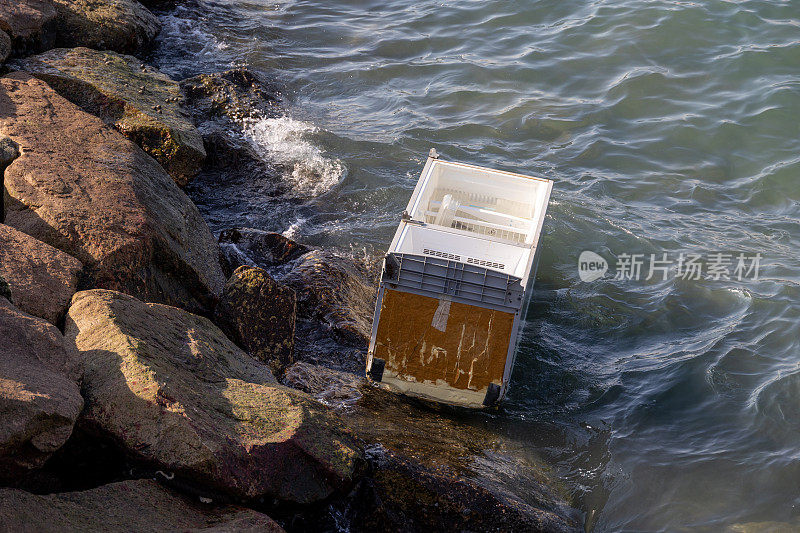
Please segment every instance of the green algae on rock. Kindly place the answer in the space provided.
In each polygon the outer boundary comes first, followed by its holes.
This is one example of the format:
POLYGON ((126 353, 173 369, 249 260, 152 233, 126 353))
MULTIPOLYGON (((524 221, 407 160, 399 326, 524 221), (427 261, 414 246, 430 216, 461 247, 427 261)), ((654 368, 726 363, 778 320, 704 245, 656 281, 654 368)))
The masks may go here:
POLYGON ((60 96, 44 82, 26 73, 16 72, 0 79, 0 130, 19 144, 22 153, 4 172, 5 223, 73 256, 84 263, 88 286, 121 290, 145 299, 185 307, 193 311, 208 313, 225 283, 218 260, 217 243, 197 208, 155 161, 117 131, 60 96))
POLYGON ((144 65, 135 57, 107 51, 100 51, 81 47, 69 49, 54 49, 39 55, 16 61, 18 67, 45 81, 62 96, 116 128, 158 161, 180 186, 184 186, 200 169, 206 156, 201 135, 181 105, 183 94, 178 83, 159 71, 144 65))
POLYGON ((86 404, 82 418, 90 428, 112 437, 132 456, 174 474, 201 489, 247 499, 267 496, 299 503, 318 501, 347 486, 352 481, 362 453, 342 428, 339 419, 318 402, 303 393, 278 384, 268 368, 239 349, 209 320, 169 306, 142 303, 134 298, 114 291, 93 290, 76 293, 66 321, 65 336, 77 348, 83 369, 83 388, 86 404))
POLYGON ((152 480, 141 479, 116 482, 89 490, 56 494, 36 495, 16 489, 0 489, 0 522, 9 531, 37 531, 41 530, 71 532, 88 531, 123 532, 138 531, 228 531, 278 533, 284 530, 266 515, 250 509, 228 505, 220 506, 208 505, 174 493, 152 480))
POLYGON ((56 45, 64 47, 81 46, 104 50, 113 50, 121 53, 142 54, 161 30, 160 21, 146 8, 135 0, 52 0, 56 8, 58 25, 56 45))
POLYGON ((226 284, 223 294, 215 310, 214 321, 229 338, 259 360, 269 365, 273 372, 282 373, 283 369, 293 362, 293 355, 295 328, 296 298, 293 290, 277 282, 265 271, 256 267, 240 266, 233 274, 226 284))

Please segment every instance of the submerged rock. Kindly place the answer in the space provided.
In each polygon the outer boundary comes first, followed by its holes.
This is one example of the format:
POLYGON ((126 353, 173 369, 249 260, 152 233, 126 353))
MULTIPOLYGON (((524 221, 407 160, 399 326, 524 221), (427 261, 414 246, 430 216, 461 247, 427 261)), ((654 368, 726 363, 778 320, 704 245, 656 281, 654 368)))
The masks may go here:
POLYGON ((0 522, 7 531, 57 531, 68 532, 91 531, 121 532, 136 531, 204 531, 283 532, 282 528, 266 515, 253 510, 234 506, 216 506, 202 503, 173 493, 152 480, 141 479, 113 483, 85 491, 43 495, 35 495, 18 489, 0 489, 0 522))
POLYGON ((276 91, 270 89, 266 83, 253 73, 244 67, 213 74, 205 74, 183 80, 181 86, 187 96, 187 101, 202 132, 211 165, 218 167, 241 167, 242 172, 269 171, 251 145, 241 133, 244 120, 275 116, 279 113, 279 102, 276 91))
POLYGON ((142 54, 161 30, 160 20, 136 0, 52 0, 56 7, 58 28, 56 46, 67 47, 82 46, 104 50, 113 50, 121 53, 142 54))
MULTIPOLYGON (((53 0, 0 0, 0 30, 9 37, 10 45, 10 53, 14 55, 22 55, 27 53, 40 51, 52 47, 55 39, 56 27, 56 11, 53 0)), ((0 41, 6 41, 1 36, 0 41)), ((0 49, 4 45, 0 44, 0 49)))
POLYGON ((83 405, 78 383, 78 376, 63 336, 53 325, 20 311, 0 296, 0 394, 0 480, 13 481, 28 471, 42 466, 47 459, 67 441, 83 405))
POLYGON ((82 265, 77 259, 5 224, 0 224, 0 275, 7 281, 14 296, 14 304, 25 312, 44 319, 53 324, 58 323, 66 311, 72 295, 76 292, 82 265))
POLYGON ((237 123, 249 118, 256 118, 274 115, 277 110, 279 99, 276 91, 269 88, 267 84, 254 73, 245 68, 242 67, 213 74, 204 74, 183 80, 181 84, 193 108, 205 118, 226 118, 237 123))
POLYGON ((310 251, 308 246, 296 242, 279 233, 269 232, 253 228, 233 228, 222 231, 219 237, 221 264, 228 277, 240 266, 245 265, 266 268, 285 264, 310 251))
POLYGON ((302 257, 294 269, 283 278, 282 282, 294 289, 297 295, 299 316, 320 321, 327 325, 337 340, 365 347, 369 339, 376 291, 365 270, 350 259, 326 250, 314 250, 302 257))
POLYGON ((183 95, 177 82, 155 69, 143 66, 140 60, 132 56, 81 48, 56 49, 15 62, 22 69, 45 81, 62 96, 112 125, 159 162, 180 186, 184 186, 201 168, 206 155, 201 135, 180 105, 183 95))
POLYGON ((65 335, 78 348, 83 369, 83 387, 86 405, 82 419, 97 432, 114 437, 129 454, 197 486, 197 490, 219 491, 245 499, 267 496, 302 503, 320 500, 351 482, 361 452, 340 427, 340 420, 309 396, 278 384, 267 366, 244 353, 208 320, 179 309, 156 304, 146 304, 124 294, 96 289, 76 294, 66 320, 65 335))
POLYGON ((214 321, 228 337, 254 357, 270 366, 272 371, 278 373, 293 362, 293 355, 295 328, 296 298, 293 290, 277 282, 265 271, 256 267, 244 266, 237 268, 227 283, 220 301, 215 310, 214 321))
MULTIPOLYGON (((441 530, 474 531, 576 531, 581 514, 567 503, 557 482, 545 466, 518 452, 519 444, 512 442, 486 428, 484 419, 446 409, 440 411, 375 387, 360 376, 299 362, 288 368, 282 380, 285 384, 307 392, 336 409, 352 433, 367 445, 369 469, 364 478, 348 496, 332 503, 332 515, 343 516, 352 531, 396 530, 400 531, 441 530)), ((312 530, 317 516, 306 516, 307 524, 298 530, 312 530)))
POLYGON ((20 71, 0 79, 0 130, 19 144, 22 153, 4 172, 6 223, 80 260, 86 268, 87 285, 124 291, 146 300, 176 305, 195 311, 208 313, 225 282, 218 262, 217 243, 196 207, 156 162, 118 132, 63 98, 42 81, 20 71))

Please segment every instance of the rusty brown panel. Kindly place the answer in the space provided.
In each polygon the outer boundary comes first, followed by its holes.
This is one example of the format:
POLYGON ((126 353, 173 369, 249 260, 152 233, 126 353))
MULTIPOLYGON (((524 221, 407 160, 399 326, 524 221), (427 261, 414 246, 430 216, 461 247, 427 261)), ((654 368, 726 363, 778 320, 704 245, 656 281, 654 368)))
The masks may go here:
POLYGON ((385 288, 378 324, 374 355, 386 361, 386 368, 398 374, 401 379, 412 377, 418 382, 435 382, 440 379, 456 389, 482 390, 492 382, 500 384, 504 371, 508 348, 514 322, 514 314, 455 302, 444 302, 438 299, 385 288), (447 305, 449 305, 449 315, 443 320, 447 305))

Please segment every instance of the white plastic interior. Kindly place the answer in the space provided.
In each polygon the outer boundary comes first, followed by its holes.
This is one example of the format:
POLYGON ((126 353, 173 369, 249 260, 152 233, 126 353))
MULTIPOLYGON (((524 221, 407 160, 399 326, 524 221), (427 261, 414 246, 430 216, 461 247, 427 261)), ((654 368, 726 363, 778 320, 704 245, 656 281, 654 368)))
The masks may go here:
POLYGON ((433 225, 517 244, 532 244, 535 240, 539 219, 544 213, 548 184, 546 180, 535 179, 494 170, 435 160, 418 187, 409 210, 411 218, 433 225))
POLYGON ((526 274, 526 269, 532 249, 528 247, 520 247, 509 243, 487 239, 477 239, 467 234, 460 234, 437 229, 433 226, 421 226, 407 223, 398 238, 393 251, 404 253, 433 256, 480 266, 524 278, 526 274))

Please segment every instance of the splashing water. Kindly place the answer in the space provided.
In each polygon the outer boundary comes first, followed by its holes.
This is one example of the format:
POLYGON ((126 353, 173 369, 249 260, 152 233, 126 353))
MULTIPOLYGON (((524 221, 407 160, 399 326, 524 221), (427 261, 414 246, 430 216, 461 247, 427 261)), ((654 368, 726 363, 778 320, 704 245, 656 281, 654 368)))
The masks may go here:
POLYGON ((286 168, 283 176, 292 187, 293 193, 300 197, 314 197, 326 193, 339 182, 344 173, 344 167, 339 159, 326 158, 321 149, 308 140, 307 136, 318 131, 316 126, 286 116, 275 118, 245 119, 243 129, 244 133, 260 156, 266 160, 286 168))

